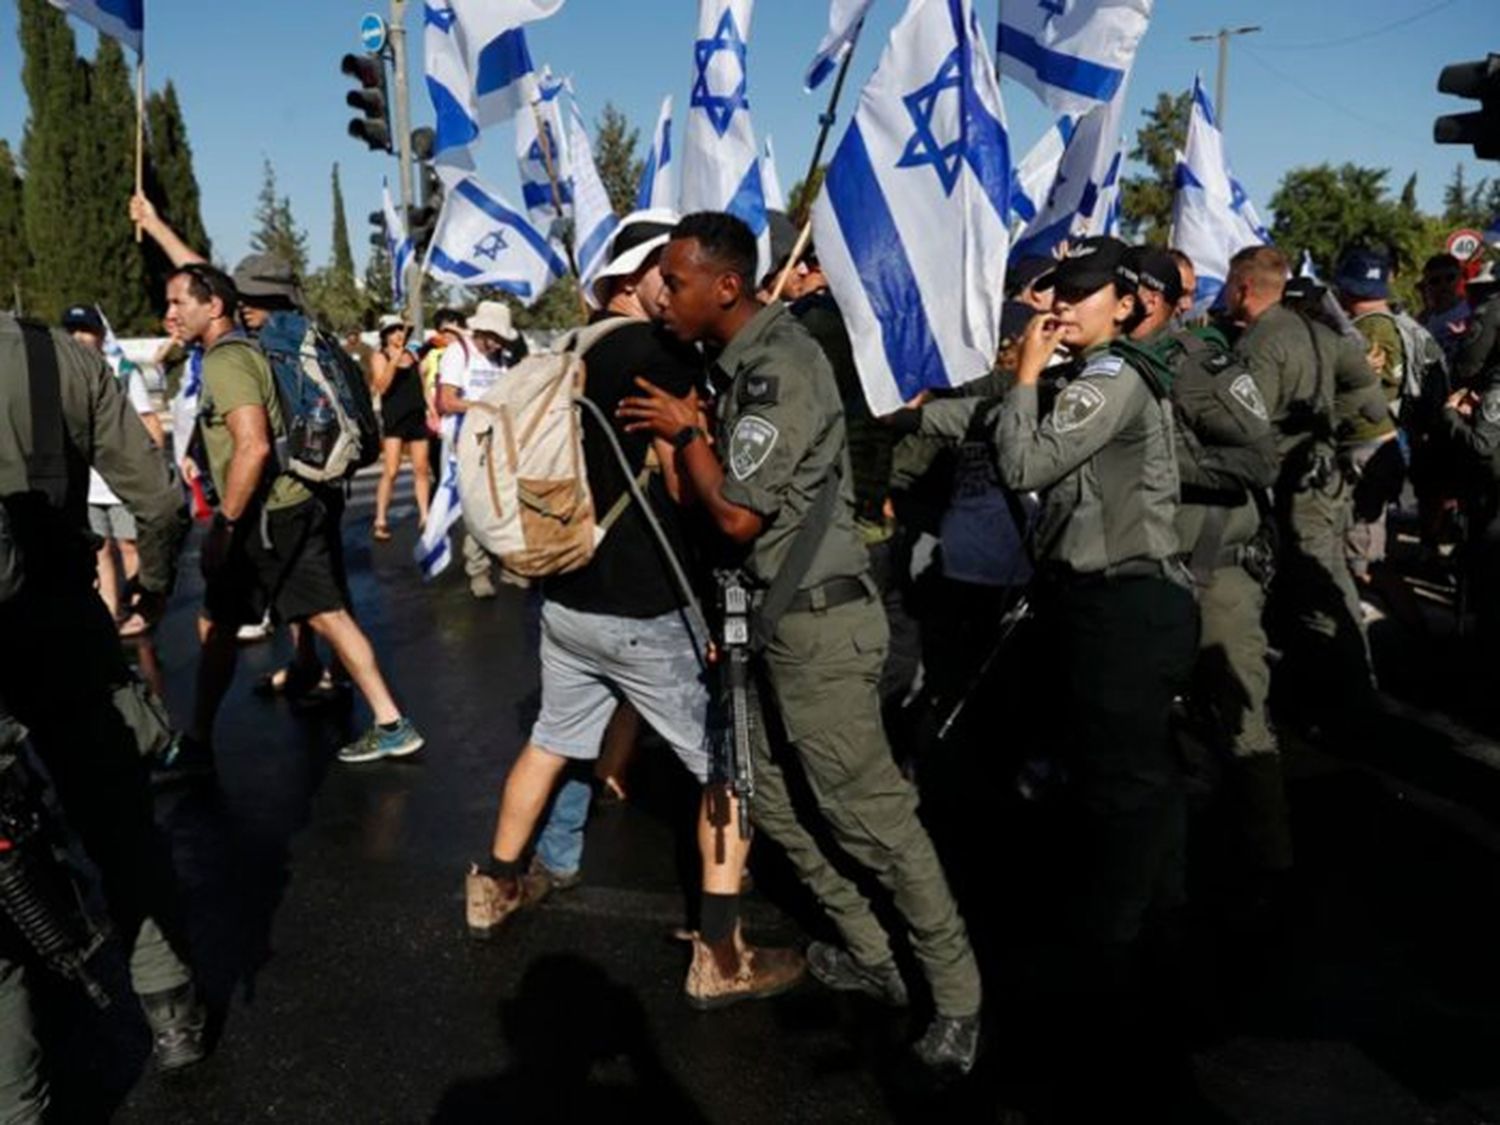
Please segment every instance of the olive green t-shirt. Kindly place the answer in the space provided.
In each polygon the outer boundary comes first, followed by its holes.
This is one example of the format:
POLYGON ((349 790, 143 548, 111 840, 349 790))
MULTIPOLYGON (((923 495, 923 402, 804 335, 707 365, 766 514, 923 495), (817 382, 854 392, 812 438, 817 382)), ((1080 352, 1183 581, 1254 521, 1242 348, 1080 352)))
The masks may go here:
MULTIPOLYGON (((267 411, 273 443, 286 435, 279 399, 268 363, 258 348, 240 336, 219 341, 205 353, 202 370, 203 388, 199 419, 210 475, 221 498, 225 492, 228 470, 234 449, 234 442, 225 420, 233 410, 247 406, 261 406, 267 411)), ((287 473, 278 473, 264 491, 266 511, 291 507, 311 498, 311 493, 303 483, 287 473)))

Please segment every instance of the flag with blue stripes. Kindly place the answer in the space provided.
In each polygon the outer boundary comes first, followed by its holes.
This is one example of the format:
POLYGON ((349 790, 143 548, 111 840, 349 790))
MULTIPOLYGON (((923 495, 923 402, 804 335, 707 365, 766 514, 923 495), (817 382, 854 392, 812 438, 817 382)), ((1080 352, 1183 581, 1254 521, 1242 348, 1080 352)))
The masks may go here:
POLYGON ((676 208, 676 199, 672 189, 672 154, 671 140, 673 99, 669 94, 663 101, 649 151, 645 160, 636 201, 636 210, 646 210, 654 208, 676 208))
POLYGON ((413 255, 414 248, 401 216, 394 204, 390 191, 388 181, 383 179, 382 194, 387 254, 391 262, 393 308, 401 308, 405 302, 406 275, 413 255))
POLYGON ((1197 277, 1195 312, 1207 310, 1218 297, 1227 278, 1230 259, 1242 248, 1269 243, 1270 237, 1241 183, 1234 177, 1225 151, 1223 135, 1216 124, 1212 105, 1199 80, 1195 81, 1186 145, 1177 169, 1177 189, 1174 203, 1171 245, 1192 259, 1197 277))
POLYGON ((446 418, 441 446, 441 476, 431 501, 427 518, 414 549, 414 558, 425 581, 431 581, 440 576, 452 561, 451 533, 463 516, 458 484, 458 464, 456 454, 457 433, 462 424, 463 414, 446 418))
POLYGON ((1152 13, 1153 0, 1007 0, 1002 5, 997 41, 1000 73, 1030 88, 1054 113, 1081 116, 1096 105, 1113 100, 1124 85, 1152 13))
POLYGON ((836 71, 848 52, 852 50, 873 0, 831 0, 828 30, 819 46, 805 78, 805 86, 808 91, 814 90, 836 71))
POLYGON ((549 240, 503 198, 470 175, 450 186, 430 245, 423 272, 441 283, 468 287, 493 286, 513 295, 527 305, 533 303, 552 283, 568 272, 568 266, 549 240))
POLYGON ((764 142, 763 154, 761 160, 761 175, 765 202, 768 211, 787 213, 787 209, 785 196, 779 176, 772 138, 768 134, 764 142))
POLYGON ((820 262, 847 322, 866 399, 875 415, 890 413, 925 389, 953 386, 981 376, 991 368, 998 344, 1009 236, 1011 165, 1008 136, 996 73, 970 0, 910 0, 830 165, 813 211, 814 239, 820 262))
POLYGON ((758 149, 750 117, 747 59, 754 0, 700 0, 698 35, 694 45, 694 76, 688 112, 681 178, 681 210, 686 213, 698 211, 727 211, 745 221, 757 238, 760 251, 760 274, 771 268, 769 230, 758 149))
POLYGON ((573 189, 575 203, 574 240, 574 260, 585 297, 591 305, 596 303, 592 281, 605 261, 608 244, 619 223, 595 163, 589 134, 576 100, 571 100, 568 114, 568 143, 572 157, 573 189))
POLYGON ((556 14, 565 0, 426 0, 424 7, 426 81, 435 110, 435 161, 472 169, 472 158, 468 151, 483 128, 511 118, 528 100, 535 70, 527 44, 524 24, 556 14))
POLYGON ((1013 168, 1011 198, 1012 234, 1014 238, 1019 238, 1026 225, 1037 217, 1054 184, 1065 149, 1075 127, 1072 118, 1064 116, 1056 122, 1013 168))
POLYGON ((1011 259, 1051 256, 1060 242, 1105 234, 1113 221, 1118 226, 1118 193, 1123 144, 1120 129, 1126 86, 1120 86, 1114 98, 1088 111, 1078 122, 1065 147, 1052 182, 1033 218, 1027 222, 1012 246, 1011 259))
POLYGON ((540 230, 551 232, 561 221, 572 216, 573 190, 571 180, 570 156, 562 117, 563 95, 567 83, 553 77, 549 69, 544 67, 528 107, 516 116, 516 146, 523 202, 531 222, 540 230))
POLYGON ((143 51, 144 19, 144 0, 50 0, 53 6, 89 23, 102 33, 119 41, 140 55, 143 51))

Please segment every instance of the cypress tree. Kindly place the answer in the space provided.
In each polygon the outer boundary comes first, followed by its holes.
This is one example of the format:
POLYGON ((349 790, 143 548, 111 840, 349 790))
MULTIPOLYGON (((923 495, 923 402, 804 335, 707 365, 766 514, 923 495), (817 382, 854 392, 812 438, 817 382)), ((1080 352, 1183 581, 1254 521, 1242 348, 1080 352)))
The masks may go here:
MULTIPOLYGON (((200 190, 196 180, 186 126, 174 85, 169 81, 162 91, 150 93, 147 100, 148 141, 145 191, 161 215, 182 237, 187 244, 206 258, 212 258, 212 247, 202 219, 200 190)), ((161 308, 170 262, 149 239, 145 245, 147 283, 152 308, 161 308)))
POLYGON ((271 254, 291 263, 299 277, 307 277, 307 261, 306 233, 298 229, 293 216, 289 197, 278 195, 275 171, 268 157, 264 162, 263 183, 258 198, 255 220, 257 225, 250 239, 252 249, 258 252, 271 254))
POLYGON ((338 279, 347 279, 352 287, 355 273, 344 199, 340 182, 339 166, 335 163, 332 170, 333 218, 331 268, 338 279))
POLYGON ((11 149, 6 141, 0 139, 0 307, 20 311, 26 307, 25 280, 29 259, 23 223, 22 204, 23 187, 11 149))
POLYGON ((77 298, 97 301, 118 332, 141 333, 152 329, 153 305, 148 290, 144 255, 136 245, 127 203, 134 189, 136 119, 133 77, 122 47, 112 38, 101 36, 94 64, 89 70, 89 102, 85 118, 87 134, 82 152, 89 167, 79 167, 74 202, 75 214, 80 216, 92 281, 77 298))
POLYGON ((332 171, 333 217, 330 264, 311 278, 307 287, 311 305, 322 321, 338 331, 345 331, 358 326, 363 318, 363 300, 357 285, 345 209, 338 168, 336 163, 332 171))

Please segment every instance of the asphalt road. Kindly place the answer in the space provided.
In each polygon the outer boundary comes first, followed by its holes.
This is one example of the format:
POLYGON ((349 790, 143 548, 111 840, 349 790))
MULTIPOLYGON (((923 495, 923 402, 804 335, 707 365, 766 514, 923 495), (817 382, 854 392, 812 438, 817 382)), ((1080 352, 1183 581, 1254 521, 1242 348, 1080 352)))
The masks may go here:
MULTIPOLYGON (((904 1046, 921 1021, 808 985, 776 1000, 698 1015, 681 1002, 688 950, 672 933, 688 918, 683 885, 691 793, 668 754, 646 746, 626 805, 598 808, 589 830, 583 886, 516 917, 493 944, 473 944, 463 932, 462 873, 487 845, 499 786, 537 706, 533 605, 513 588, 487 604, 470 600, 459 568, 424 588, 410 561, 411 509, 398 507, 395 542, 369 543, 370 480, 359 480, 346 529, 357 609, 398 695, 428 737, 428 748, 414 760, 347 767, 332 755, 365 717, 303 717, 250 694, 251 679, 286 656, 286 638, 248 648, 218 732, 219 783, 162 790, 158 813, 175 846, 202 984, 215 1010, 216 1050, 201 1066, 166 1079, 150 1071, 146 1035, 128 1000, 118 950, 105 957, 105 975, 124 1002, 96 1014, 63 986, 50 989, 48 1027, 63 1122, 366 1122, 582 1120, 588 1112, 675 1122, 1045 1120, 1055 1087, 1097 1080, 1056 1046, 1069 1040, 1044 1002, 1049 927, 1059 898, 1042 813, 1016 799, 992 746, 972 745, 943 773, 952 783, 925 804, 982 954, 988 999, 987 1050, 979 1072, 957 1087, 935 1091, 906 1065, 904 1046)), ((1183 990, 1176 1000, 1197 1093, 1179 1105, 1182 1120, 1308 1123, 1500 1122, 1500 833, 1493 829, 1500 788, 1482 742, 1442 725, 1417 685, 1383 745, 1290 748, 1298 867, 1272 920, 1243 928, 1222 908, 1223 872, 1215 860, 1216 803, 1206 784, 1196 794, 1195 904, 1176 954, 1183 990)), ((819 921, 768 848, 760 848, 746 918, 755 941, 803 942, 819 921)), ((190 706, 196 584, 186 584, 147 654, 159 658, 175 715, 190 706)))

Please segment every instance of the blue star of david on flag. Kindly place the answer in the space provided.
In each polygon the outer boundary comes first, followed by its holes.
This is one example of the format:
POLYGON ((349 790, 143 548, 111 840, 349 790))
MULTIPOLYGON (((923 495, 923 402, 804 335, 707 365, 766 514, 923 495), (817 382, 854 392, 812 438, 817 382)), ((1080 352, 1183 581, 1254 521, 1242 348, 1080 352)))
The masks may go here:
POLYGON ((737 109, 748 108, 746 66, 747 45, 736 26, 732 12, 726 9, 715 31, 714 37, 695 41, 696 77, 690 101, 690 107, 703 109, 720 138, 726 135, 737 109), (715 57, 722 52, 728 52, 737 66, 738 82, 727 95, 712 92, 708 71, 715 57))
POLYGON ((959 136, 945 145, 940 142, 934 132, 934 119, 940 96, 951 91, 953 97, 961 99, 963 87, 962 51, 956 48, 944 61, 932 81, 905 96, 903 100, 915 126, 915 132, 908 142, 897 166, 905 169, 930 165, 935 169, 946 195, 951 196, 959 178, 966 150, 962 109, 958 114, 959 136))
POLYGON ((456 13, 449 7, 440 7, 433 3, 428 3, 424 9, 424 23, 429 26, 433 26, 443 33, 448 33, 457 19, 456 13))
POLYGON ((507 248, 508 244, 502 232, 498 228, 476 244, 473 249, 473 255, 493 261, 497 259, 500 252, 507 248))

